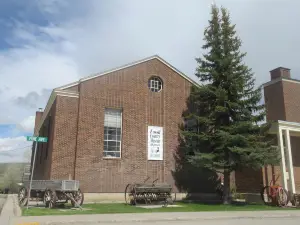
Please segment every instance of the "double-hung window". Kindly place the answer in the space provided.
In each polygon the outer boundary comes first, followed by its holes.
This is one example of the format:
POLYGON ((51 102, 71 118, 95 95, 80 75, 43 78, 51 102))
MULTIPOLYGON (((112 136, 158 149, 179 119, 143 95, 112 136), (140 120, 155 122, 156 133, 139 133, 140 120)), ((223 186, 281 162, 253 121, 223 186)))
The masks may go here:
POLYGON ((104 157, 120 158, 121 156, 121 144, 122 124, 122 110, 118 109, 105 108, 104 129, 104 157))

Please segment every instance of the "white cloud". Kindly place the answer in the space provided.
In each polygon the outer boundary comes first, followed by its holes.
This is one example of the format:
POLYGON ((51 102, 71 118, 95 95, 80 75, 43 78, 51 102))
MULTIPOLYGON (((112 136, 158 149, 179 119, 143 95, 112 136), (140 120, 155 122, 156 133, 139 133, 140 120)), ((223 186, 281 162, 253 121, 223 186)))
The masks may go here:
POLYGON ((17 149, 27 148, 25 147, 30 146, 31 143, 26 141, 26 138, 23 136, 18 136, 20 137, 9 138, 11 137, 5 138, 0 138, 0 152, 6 151, 19 150, 17 149))
POLYGON ((35 116, 30 116, 26 118, 22 121, 21 122, 19 125, 20 125, 21 129, 22 130, 26 132, 33 132, 35 123, 35 116))
POLYGON ((30 161, 31 150, 32 146, 32 142, 28 142, 24 136, 18 136, 20 137, 8 138, 0 138, 0 163, 11 162, 26 162, 30 161))

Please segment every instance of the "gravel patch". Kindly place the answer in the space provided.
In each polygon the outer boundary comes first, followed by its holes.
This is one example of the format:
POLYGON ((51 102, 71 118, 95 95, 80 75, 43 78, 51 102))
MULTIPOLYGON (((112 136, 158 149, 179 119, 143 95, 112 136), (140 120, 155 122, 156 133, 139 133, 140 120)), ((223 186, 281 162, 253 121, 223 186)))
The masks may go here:
POLYGON ((7 197, 7 195, 0 194, 0 215, 1 213, 1 212, 7 197))

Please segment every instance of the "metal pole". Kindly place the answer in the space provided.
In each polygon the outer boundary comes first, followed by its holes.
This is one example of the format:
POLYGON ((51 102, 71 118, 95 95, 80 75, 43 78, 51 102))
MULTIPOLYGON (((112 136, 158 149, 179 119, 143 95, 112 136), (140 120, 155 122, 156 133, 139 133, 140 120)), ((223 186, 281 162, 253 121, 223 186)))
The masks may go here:
POLYGON ((35 166, 36 153, 37 149, 38 142, 36 141, 34 152, 33 162, 31 174, 30 179, 29 188, 27 200, 27 208, 28 210, 30 196, 32 184, 32 180, 35 166))

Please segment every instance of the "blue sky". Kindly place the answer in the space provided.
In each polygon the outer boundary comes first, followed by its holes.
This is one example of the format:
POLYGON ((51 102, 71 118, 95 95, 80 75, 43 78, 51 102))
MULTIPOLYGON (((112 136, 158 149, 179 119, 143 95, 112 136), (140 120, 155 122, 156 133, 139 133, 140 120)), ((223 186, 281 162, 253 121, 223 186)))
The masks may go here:
MULTIPOLYGON (((75 81, 81 77, 135 61, 155 54, 159 55, 180 70, 195 80, 194 72, 196 65, 195 58, 202 55, 203 32, 209 18, 209 11, 212 0, 163 0, 83 0, 0 0, 0 103, 2 107, 0 111, 0 162, 24 160, 24 154, 28 149, 28 143, 24 137, 33 133, 35 113, 38 108, 45 108, 46 103, 53 88, 75 81)), ((298 28, 300 1, 293 0, 215 0, 216 4, 226 6, 231 12, 232 20, 237 26, 237 31, 243 42, 242 50, 248 53, 245 61, 254 71, 258 85, 269 81, 269 71, 275 67, 282 66, 290 68, 293 78, 300 78, 300 66, 298 58, 300 34, 298 28)))

